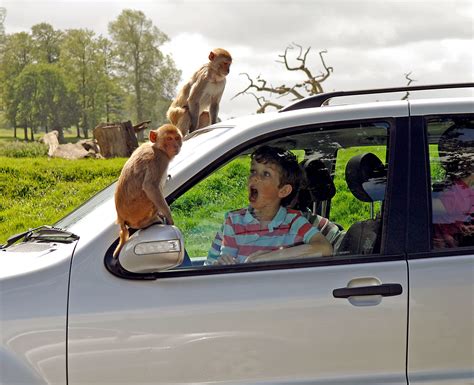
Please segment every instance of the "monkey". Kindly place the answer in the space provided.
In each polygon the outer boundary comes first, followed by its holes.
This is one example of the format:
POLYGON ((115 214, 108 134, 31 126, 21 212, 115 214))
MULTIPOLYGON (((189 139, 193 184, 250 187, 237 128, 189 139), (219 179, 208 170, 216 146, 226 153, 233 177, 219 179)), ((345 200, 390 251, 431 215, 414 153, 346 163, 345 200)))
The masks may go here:
POLYGON ((115 203, 117 214, 117 222, 120 226, 119 243, 114 252, 114 257, 117 257, 121 249, 129 237, 129 227, 137 229, 144 228, 160 220, 160 217, 164 218, 167 224, 173 224, 170 208, 164 198, 163 189, 167 176, 168 164, 180 151, 182 144, 182 134, 178 128, 170 124, 166 124, 149 132, 149 142, 143 144, 134 151, 123 167, 116 186, 115 195, 115 203))
POLYGON ((196 71, 191 78, 182 88, 175 99, 170 106, 167 112, 167 117, 171 123, 177 126, 181 131, 184 136, 198 129, 217 122, 220 101, 226 84, 226 77, 229 73, 232 62, 232 58, 229 52, 221 48, 215 48, 208 54, 209 62, 196 71))

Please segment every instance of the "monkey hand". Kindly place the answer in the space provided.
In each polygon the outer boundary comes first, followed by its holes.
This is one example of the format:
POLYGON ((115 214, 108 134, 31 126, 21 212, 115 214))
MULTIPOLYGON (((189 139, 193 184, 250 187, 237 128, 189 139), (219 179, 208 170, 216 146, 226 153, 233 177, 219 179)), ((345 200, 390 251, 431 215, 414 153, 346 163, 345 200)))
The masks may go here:
POLYGON ((168 225, 174 225, 174 222, 171 216, 171 215, 160 214, 159 217, 162 223, 168 225))

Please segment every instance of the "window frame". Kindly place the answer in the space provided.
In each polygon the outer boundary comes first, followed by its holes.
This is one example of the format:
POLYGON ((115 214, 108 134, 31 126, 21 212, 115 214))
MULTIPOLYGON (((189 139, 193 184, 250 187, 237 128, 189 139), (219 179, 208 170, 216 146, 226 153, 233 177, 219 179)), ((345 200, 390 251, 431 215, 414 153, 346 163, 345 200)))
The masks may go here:
POLYGON ((414 157, 419 156, 420 165, 411 164, 410 174, 415 176, 420 175, 421 169, 425 170, 425 178, 413 178, 417 181, 414 185, 417 191, 410 191, 410 202, 413 207, 417 207, 420 212, 417 216, 413 215, 408 223, 408 233, 413 235, 417 231, 422 233, 423 239, 418 241, 411 237, 408 244, 408 259, 439 258, 450 256, 468 255, 472 255, 474 251, 474 246, 467 246, 454 248, 436 249, 433 248, 432 208, 432 190, 430 161, 428 124, 431 119, 448 118, 474 118, 474 114, 464 113, 448 113, 429 114, 421 116, 415 116, 411 117, 411 130, 412 142, 417 143, 422 150, 417 154, 416 149, 411 149, 410 154, 414 157), (424 207, 424 210, 420 210, 419 207, 424 207))
MULTIPOLYGON (((166 198, 170 205, 179 197, 191 188, 247 149, 283 137, 311 131, 342 129, 359 124, 367 124, 375 122, 387 122, 389 126, 387 142, 388 165, 402 163, 403 168, 389 166, 388 171, 385 204, 383 205, 381 242, 380 253, 371 255, 360 255, 356 254, 298 259, 292 259, 281 261, 257 262, 249 264, 241 264, 226 266, 194 266, 178 268, 144 275, 143 279, 156 279, 202 275, 225 274, 232 274, 244 272, 249 272, 318 267, 340 265, 397 261, 406 259, 405 249, 406 233, 406 221, 407 215, 398 215, 402 212, 407 212, 408 188, 400 189, 400 182, 406 181, 407 177, 408 161, 403 161, 406 156, 408 124, 408 117, 379 117, 367 119, 358 119, 287 127, 270 133, 266 133, 242 143, 229 152, 209 163, 207 167, 196 174, 180 186, 166 198)), ((107 253, 106 260, 113 251, 115 245, 111 245, 107 253)), ((123 278, 140 279, 138 275, 134 274, 123 278)))

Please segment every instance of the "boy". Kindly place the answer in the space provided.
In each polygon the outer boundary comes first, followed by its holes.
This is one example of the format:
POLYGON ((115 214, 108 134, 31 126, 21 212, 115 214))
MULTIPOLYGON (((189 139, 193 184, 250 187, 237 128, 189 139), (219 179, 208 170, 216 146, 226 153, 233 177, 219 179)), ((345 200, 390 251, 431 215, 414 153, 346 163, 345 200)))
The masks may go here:
POLYGON ((290 152, 276 147, 262 146, 255 151, 251 156, 250 174, 248 180, 249 207, 229 212, 225 216, 225 221, 221 231, 217 234, 208 254, 206 265, 223 265, 266 260, 276 260, 302 256, 332 255, 332 247, 325 237, 303 217, 300 211, 285 208, 296 197, 301 179, 301 171, 295 155, 290 152))

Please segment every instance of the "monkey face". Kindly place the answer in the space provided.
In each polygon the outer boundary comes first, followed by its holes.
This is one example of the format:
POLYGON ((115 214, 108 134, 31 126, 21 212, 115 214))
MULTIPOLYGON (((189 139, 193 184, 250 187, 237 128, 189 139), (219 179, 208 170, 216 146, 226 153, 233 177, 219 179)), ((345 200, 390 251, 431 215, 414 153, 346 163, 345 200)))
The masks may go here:
POLYGON ((230 68, 232 61, 227 59, 225 59, 220 63, 219 68, 219 73, 222 75, 228 75, 230 71, 230 68))
POLYGON ((172 158, 178 154, 181 148, 182 144, 182 135, 178 132, 167 132, 163 138, 162 139, 162 144, 163 150, 167 153, 170 158, 172 158))
POLYGON ((155 147, 160 149, 166 153, 170 159, 179 153, 182 145, 182 135, 179 129, 173 125, 169 124, 165 124, 158 129, 150 131, 150 140, 154 145, 155 147))
POLYGON ((230 67, 232 62, 232 58, 229 52, 221 48, 217 48, 210 52, 209 57, 212 67, 216 71, 217 71, 220 76, 224 77, 228 75, 230 71, 230 67))

